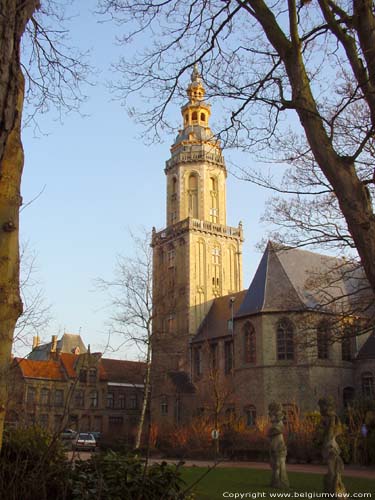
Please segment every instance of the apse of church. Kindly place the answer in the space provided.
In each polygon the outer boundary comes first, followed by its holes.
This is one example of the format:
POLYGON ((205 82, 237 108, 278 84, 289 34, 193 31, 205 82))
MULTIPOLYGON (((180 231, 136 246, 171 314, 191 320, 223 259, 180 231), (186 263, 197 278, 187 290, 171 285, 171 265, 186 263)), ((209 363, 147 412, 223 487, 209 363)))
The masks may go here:
POLYGON ((219 142, 214 136, 209 125, 211 111, 210 106, 204 99, 205 91, 199 71, 195 67, 187 91, 188 102, 181 109, 183 127, 179 132, 171 149, 171 157, 166 163, 165 171, 167 183, 167 204, 166 229, 153 233, 152 243, 154 254, 154 274, 153 278, 155 319, 154 324, 154 356, 164 358, 163 366, 168 369, 189 369, 189 342, 207 313, 214 298, 242 290, 242 225, 231 227, 226 225, 226 185, 227 171, 219 142))

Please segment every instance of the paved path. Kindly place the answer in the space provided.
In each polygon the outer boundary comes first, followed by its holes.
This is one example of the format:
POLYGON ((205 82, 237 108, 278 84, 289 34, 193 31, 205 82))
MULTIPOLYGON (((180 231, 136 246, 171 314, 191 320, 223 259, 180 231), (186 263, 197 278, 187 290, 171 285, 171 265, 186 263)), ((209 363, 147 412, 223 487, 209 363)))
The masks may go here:
MULTIPOLYGON (((239 462, 223 460, 217 464, 217 467, 223 468, 227 467, 246 468, 266 470, 270 470, 269 464, 264 462, 247 462, 243 461, 239 462)), ((375 467, 345 466, 344 472, 344 476, 348 476, 366 478, 375 480, 375 467)), ((327 468, 321 465, 301 464, 287 464, 287 470, 291 472, 302 472, 318 474, 322 474, 326 473, 327 468)), ((194 466, 201 467, 212 467, 215 463, 211 461, 190 460, 188 459, 184 461, 184 465, 190 467, 194 466)), ((163 461, 170 463, 178 463, 178 460, 172 459, 168 459, 164 460, 160 459, 150 459, 150 463, 157 463, 163 461)))

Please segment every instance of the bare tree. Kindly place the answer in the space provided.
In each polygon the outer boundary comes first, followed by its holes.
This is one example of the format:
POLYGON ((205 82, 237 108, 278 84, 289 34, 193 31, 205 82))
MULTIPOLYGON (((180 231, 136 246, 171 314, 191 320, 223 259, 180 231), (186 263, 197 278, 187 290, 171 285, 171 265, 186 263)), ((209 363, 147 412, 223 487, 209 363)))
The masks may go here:
POLYGON ((22 203, 20 192, 21 177, 24 163, 24 155, 21 138, 21 123, 25 92, 25 73, 27 82, 26 96, 32 95, 31 88, 40 88, 36 91, 40 98, 38 108, 45 112, 47 101, 63 109, 68 103, 71 110, 73 102, 79 101, 79 92, 71 94, 65 101, 66 91, 76 89, 86 73, 87 67, 79 64, 79 59, 65 57, 63 49, 55 44, 59 38, 59 29, 53 35, 48 27, 43 29, 39 16, 48 13, 57 13, 57 2, 51 1, 40 2, 36 0, 0 0, 0 448, 1 448, 7 388, 6 379, 10 361, 14 329, 23 307, 20 293, 19 272, 19 210, 22 203), (21 61, 21 44, 26 33, 30 35, 25 55, 30 55, 21 61))
POLYGON ((371 0, 336 1, 320 0, 316 3, 279 0, 271 5, 261 0, 212 0, 181 2, 174 0, 159 2, 119 0, 101 0, 102 12, 112 16, 124 26, 124 42, 133 42, 146 31, 150 41, 142 54, 120 60, 116 67, 124 77, 115 87, 117 94, 126 100, 135 92, 143 96, 149 106, 136 116, 158 134, 161 127, 168 125, 166 106, 181 92, 180 81, 196 63, 200 64, 209 96, 224 96, 226 108, 221 134, 226 144, 258 152, 270 151, 276 152, 281 139, 291 133, 288 123, 293 123, 295 133, 303 132, 307 153, 311 156, 328 193, 335 199, 336 207, 344 217, 343 233, 350 235, 373 291, 375 287, 375 219, 373 207, 373 164, 364 168, 366 148, 372 147, 375 127, 375 17, 371 0), (364 112, 355 113, 359 106, 364 112))
POLYGON ((119 256, 115 268, 113 280, 109 281, 102 279, 97 280, 99 287, 109 293, 110 305, 113 310, 111 321, 111 329, 113 333, 121 336, 128 344, 137 346, 145 357, 146 369, 144 383, 144 392, 140 419, 138 426, 135 444, 136 449, 140 448, 145 419, 150 397, 151 387, 152 345, 152 324, 154 313, 154 307, 152 295, 152 250, 150 245, 151 239, 149 233, 145 232, 142 236, 131 235, 134 246, 134 257, 119 256))

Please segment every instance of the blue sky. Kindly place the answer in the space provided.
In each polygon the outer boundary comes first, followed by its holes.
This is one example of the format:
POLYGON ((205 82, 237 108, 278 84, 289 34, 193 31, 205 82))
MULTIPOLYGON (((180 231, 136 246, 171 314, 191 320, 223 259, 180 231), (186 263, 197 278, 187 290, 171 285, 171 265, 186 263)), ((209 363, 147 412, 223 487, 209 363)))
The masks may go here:
MULTIPOLYGON (((111 278, 117 254, 132 255, 132 246, 127 230, 137 231, 140 227, 161 229, 165 224, 165 184, 164 165, 169 156, 169 148, 175 138, 173 134, 164 135, 162 144, 148 145, 138 137, 143 131, 128 116, 118 101, 114 101, 105 83, 114 76, 108 69, 124 49, 115 45, 115 27, 109 23, 99 23, 90 12, 87 0, 74 8, 77 15, 72 24, 72 39, 75 45, 92 51, 91 61, 95 68, 96 84, 85 88, 88 99, 81 110, 85 117, 75 114, 66 115, 61 123, 53 112, 37 117, 42 134, 31 127, 24 129, 25 166, 21 191, 26 204, 44 188, 43 194, 22 212, 21 225, 21 240, 27 240, 37 254, 38 276, 43 285, 47 301, 52 304, 53 321, 45 335, 80 332, 85 342, 95 350, 102 350, 107 340, 108 327, 106 322, 110 314, 105 294, 95 290, 94 280, 98 277, 111 278)), ((244 285, 248 286, 260 258, 255 246, 267 229, 259 223, 265 200, 271 194, 229 174, 227 184, 227 224, 235 227, 242 219, 246 239, 243 252, 244 272, 244 285)), ((236 155, 236 162, 244 166, 253 164, 250 157, 236 155)), ((135 351, 121 351, 115 355, 130 359, 135 356, 135 351)), ((170 111, 176 116, 176 127, 180 121, 180 106, 173 106, 170 111)), ((227 161, 234 157, 234 152, 224 152, 227 161)), ((212 102, 212 122, 215 122, 215 102, 212 102)), ((135 96, 133 106, 139 105, 135 96)))

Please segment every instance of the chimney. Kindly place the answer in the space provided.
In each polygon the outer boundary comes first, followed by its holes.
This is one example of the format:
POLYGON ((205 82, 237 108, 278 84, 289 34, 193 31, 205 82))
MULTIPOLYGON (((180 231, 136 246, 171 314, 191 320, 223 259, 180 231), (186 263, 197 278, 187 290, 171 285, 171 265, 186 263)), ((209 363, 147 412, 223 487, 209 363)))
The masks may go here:
POLYGON ((56 353, 57 349, 57 337, 58 339, 57 335, 52 335, 51 346, 50 352, 52 353, 56 353))
POLYGON ((37 336, 34 336, 33 339, 32 349, 34 350, 35 348, 39 346, 40 342, 40 338, 37 334, 37 336))

